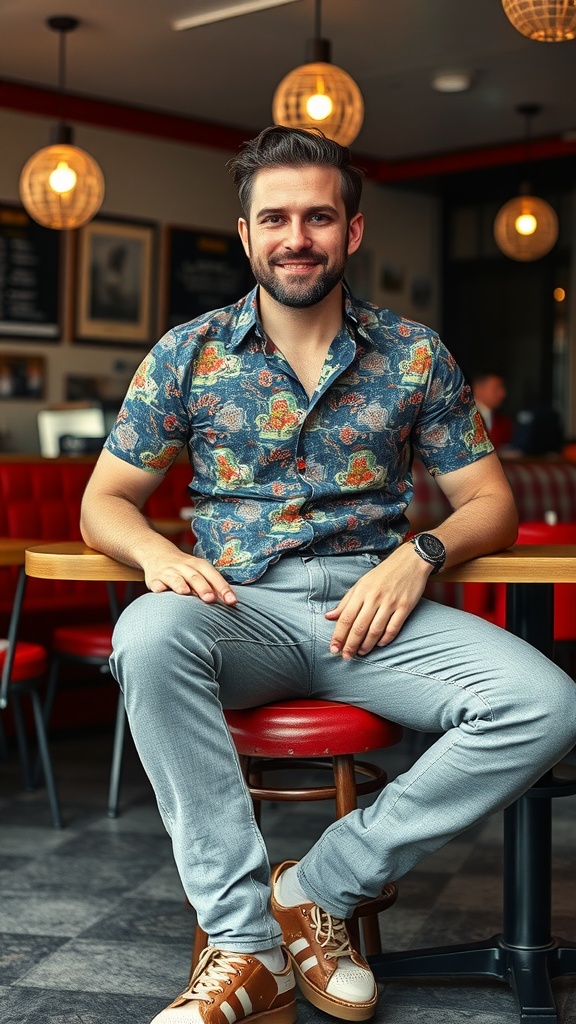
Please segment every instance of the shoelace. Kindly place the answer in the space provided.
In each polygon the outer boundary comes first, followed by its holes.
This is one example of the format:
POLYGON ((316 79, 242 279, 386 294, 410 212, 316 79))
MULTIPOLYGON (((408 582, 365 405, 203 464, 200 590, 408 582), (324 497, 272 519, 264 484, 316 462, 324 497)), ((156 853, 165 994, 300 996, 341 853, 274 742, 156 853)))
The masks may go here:
POLYGON ((245 965, 246 959, 243 955, 229 952, 225 953, 212 947, 208 947, 202 952, 195 970, 190 980, 189 986, 182 995, 189 1000, 197 1000, 211 1002, 214 996, 220 994, 224 991, 224 985, 228 983, 231 977, 239 973, 237 968, 245 965))
POLYGON ((314 904, 310 912, 310 917, 315 929, 315 937, 317 942, 326 950, 325 954, 326 958, 348 957, 352 956, 353 952, 344 920, 334 918, 314 904))

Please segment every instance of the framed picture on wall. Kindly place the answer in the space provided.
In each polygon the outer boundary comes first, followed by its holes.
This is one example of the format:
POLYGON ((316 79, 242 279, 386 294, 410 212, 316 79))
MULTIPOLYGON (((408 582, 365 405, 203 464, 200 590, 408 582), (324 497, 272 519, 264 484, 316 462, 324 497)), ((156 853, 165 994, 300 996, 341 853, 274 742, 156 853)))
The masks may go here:
POLYGON ((154 321, 156 288, 156 255, 157 225, 151 222, 122 220, 111 218, 96 218, 79 231, 76 258, 76 302, 75 335, 77 341, 145 345, 151 343, 154 321))
POLYGON ((226 233, 182 227, 168 227, 166 249, 167 257, 166 290, 163 307, 164 325, 166 329, 188 321, 204 313, 236 302, 254 286, 254 279, 238 233, 226 233))

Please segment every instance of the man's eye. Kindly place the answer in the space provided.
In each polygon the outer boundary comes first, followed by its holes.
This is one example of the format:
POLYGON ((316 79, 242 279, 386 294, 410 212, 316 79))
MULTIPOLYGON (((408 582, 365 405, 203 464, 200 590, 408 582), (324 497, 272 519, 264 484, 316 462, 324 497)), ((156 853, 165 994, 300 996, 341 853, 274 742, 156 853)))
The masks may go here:
POLYGON ((312 216, 311 220, 314 222, 324 222, 328 220, 329 219, 327 214, 320 213, 312 216))

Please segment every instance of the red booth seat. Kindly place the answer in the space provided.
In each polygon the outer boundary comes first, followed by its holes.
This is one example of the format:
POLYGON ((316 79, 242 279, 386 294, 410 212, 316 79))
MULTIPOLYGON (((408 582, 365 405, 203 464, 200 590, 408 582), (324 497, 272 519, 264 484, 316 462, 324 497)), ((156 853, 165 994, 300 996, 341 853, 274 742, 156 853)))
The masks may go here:
MULTIPOLYGON (((31 457, 0 456, 0 536, 56 541, 80 539, 79 520, 81 499, 94 464, 94 459, 74 458, 46 459, 31 457)), ((108 615, 108 599, 105 583, 78 581, 53 581, 30 579, 27 585, 24 614, 47 612, 60 626, 70 612, 73 621, 77 621, 87 611, 108 615)), ((177 461, 143 509, 150 518, 177 518, 180 509, 190 503, 187 486, 191 478, 191 469, 186 461, 177 461)), ((0 568, 0 611, 4 632, 11 607, 17 571, 11 568, 0 568)))

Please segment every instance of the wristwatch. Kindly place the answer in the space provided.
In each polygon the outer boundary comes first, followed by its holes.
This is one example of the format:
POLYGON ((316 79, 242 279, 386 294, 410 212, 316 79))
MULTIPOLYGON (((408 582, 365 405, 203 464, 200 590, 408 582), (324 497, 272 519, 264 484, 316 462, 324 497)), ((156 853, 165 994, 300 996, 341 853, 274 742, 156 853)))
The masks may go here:
POLYGON ((434 535, 430 533, 422 533, 412 538, 411 542, 414 546, 415 550, 419 556, 433 566, 432 575, 438 573, 442 568, 445 562, 446 556, 446 550, 444 544, 434 535))

